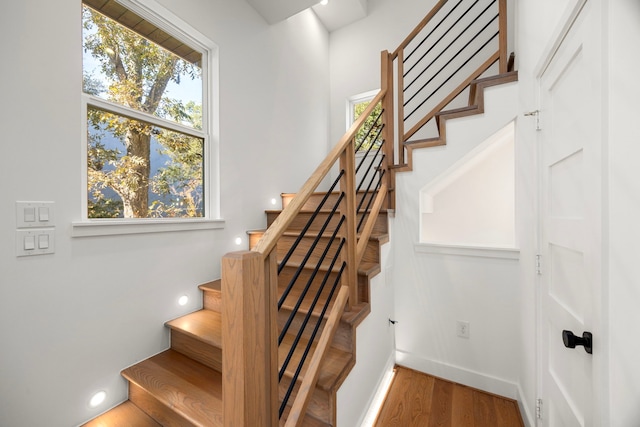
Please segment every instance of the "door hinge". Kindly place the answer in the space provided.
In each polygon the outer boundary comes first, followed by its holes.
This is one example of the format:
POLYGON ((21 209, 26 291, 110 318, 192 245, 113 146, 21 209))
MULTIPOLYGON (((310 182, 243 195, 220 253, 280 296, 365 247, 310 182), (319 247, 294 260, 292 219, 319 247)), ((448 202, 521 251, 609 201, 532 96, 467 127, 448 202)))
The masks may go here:
POLYGON ((538 419, 542 419, 542 408, 543 402, 541 398, 538 398, 536 401, 536 418, 538 419))
POLYGON ((540 110, 535 110, 525 113, 524 112, 524 116, 529 117, 535 117, 535 120, 536 130, 539 131, 541 130, 540 123, 540 110))
POLYGON ((536 272, 538 275, 542 275, 541 264, 542 255, 538 254, 536 256, 535 267, 536 265, 536 272))

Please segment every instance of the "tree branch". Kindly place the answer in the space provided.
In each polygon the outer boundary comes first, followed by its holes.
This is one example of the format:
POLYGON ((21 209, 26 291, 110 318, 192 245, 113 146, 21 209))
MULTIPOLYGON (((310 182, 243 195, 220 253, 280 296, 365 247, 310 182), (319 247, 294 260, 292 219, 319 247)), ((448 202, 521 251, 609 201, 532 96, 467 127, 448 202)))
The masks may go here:
POLYGON ((161 65, 156 78, 147 95, 144 105, 147 112, 155 112, 158 107, 164 92, 169 81, 175 72, 175 67, 179 58, 175 57, 170 57, 161 65))

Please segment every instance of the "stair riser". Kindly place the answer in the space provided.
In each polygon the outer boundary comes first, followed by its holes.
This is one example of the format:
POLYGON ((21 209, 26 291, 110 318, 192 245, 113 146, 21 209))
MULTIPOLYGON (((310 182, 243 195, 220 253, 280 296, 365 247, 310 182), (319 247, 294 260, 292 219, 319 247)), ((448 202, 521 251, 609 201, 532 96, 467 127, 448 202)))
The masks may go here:
POLYGON ((222 312, 222 296, 220 291, 208 290, 203 292, 203 308, 214 311, 220 313, 222 312))
POLYGON ((153 396, 140 387, 133 383, 129 383, 129 400, 130 400, 164 427, 197 427, 197 425, 192 423, 159 401, 153 396))
POLYGON ((222 352, 220 348, 208 344, 194 338, 178 330, 172 329, 171 332, 171 348, 190 358, 195 360, 219 372, 222 372, 222 352))
MULTIPOLYGON (((352 352, 353 348, 353 327, 348 323, 341 321, 335 333, 331 346, 347 352, 352 352)), ((292 334, 297 334, 301 327, 306 314, 298 312, 294 317, 289 328, 288 332, 292 334)), ((309 339, 318 321, 318 316, 312 314, 303 332, 302 338, 309 339)), ((281 332, 289 318, 292 310, 282 309, 278 313, 278 331, 281 332)), ((326 320, 323 320, 320 328, 317 333, 317 337, 322 333, 326 320)))
MULTIPOLYGON (((302 210, 315 210, 320 204, 324 197, 324 193, 313 193, 303 206, 302 210)), ((323 207, 326 209, 332 209, 335 205, 339 197, 339 193, 331 193, 329 196, 323 207)), ((370 196, 362 203, 365 207, 371 197, 370 193, 359 192, 357 196, 356 207, 367 194, 370 196)), ((282 194, 282 208, 285 208, 296 194, 282 194)), ((381 208, 387 210, 387 200, 386 198, 381 208)))
MULTIPOLYGON (((333 241, 328 237, 320 237, 312 251, 307 262, 311 267, 317 264, 326 248, 331 243, 322 263, 323 265, 328 266, 336 255, 341 239, 340 237, 336 237, 333 241)), ((295 249, 290 259, 292 262, 301 262, 310 250, 314 243, 316 236, 304 236, 295 249)), ((292 236, 282 236, 277 243, 278 259, 283 259, 296 241, 296 237, 292 236)), ((341 252, 345 253, 344 247, 341 252)))
POLYGON ((249 243, 249 247, 251 251, 257 244, 264 234, 264 231, 250 231, 249 233, 248 231, 249 243))
MULTIPOLYGON (((362 274, 358 274, 357 277, 358 282, 357 286, 359 299, 360 302, 369 302, 369 282, 368 277, 362 274)), ((279 289, 284 289, 291 281, 297 269, 296 267, 290 267, 286 266, 278 276, 278 285, 279 289)), ((294 287, 297 289, 303 289, 306 285, 312 274, 312 270, 304 268, 301 272, 294 287)), ((326 272, 320 269, 313 280, 310 288, 309 293, 316 293, 325 277, 326 272)), ((337 272, 331 272, 326 282, 325 289, 333 285, 337 276, 337 272)))
MULTIPOLYGON (((332 407, 331 393, 320 389, 316 387, 313 393, 306 413, 314 417, 323 422, 334 425, 335 421, 333 420, 335 412, 332 407)), ((292 379, 284 376, 279 387, 279 402, 281 402, 285 395, 291 380, 292 379)), ((293 404, 299 390, 301 381, 297 381, 295 386, 288 401, 289 405, 293 404)))
MULTIPOLYGON (((321 264, 328 267, 335 256, 341 239, 338 236, 332 243, 330 237, 320 237, 309 257, 308 264, 315 266, 321 258, 324 251, 331 241, 331 245, 321 264)), ((301 262, 307 254, 312 246, 316 238, 315 236, 304 236, 296 248, 290 259, 292 262, 301 262)), ((378 240, 369 240, 367 244, 363 258, 363 261, 370 262, 379 262, 380 246, 378 240)), ((296 241, 296 237, 292 236, 284 236, 279 239, 277 246, 278 254, 278 259, 283 259, 296 241)), ((346 251, 344 247, 341 252, 343 255, 346 251)))
MULTIPOLYGON (((289 227, 289 230, 300 230, 304 228, 311 217, 313 213, 305 212, 300 212, 293 220, 289 227)), ((373 230, 373 234, 383 234, 387 233, 387 219, 386 212, 380 212, 376 220, 373 230)), ((320 231, 329 215, 327 212, 321 212, 316 217, 309 228, 310 231, 315 232, 320 231)), ((327 226, 324 232, 332 232, 340 221, 340 217, 339 213, 335 213, 332 217, 327 226)), ((267 213, 267 222, 269 227, 273 223, 280 213, 272 210, 267 213)), ((360 221, 362 214, 358 214, 358 221, 360 221)), ((343 230, 346 228, 343 224, 343 230)))

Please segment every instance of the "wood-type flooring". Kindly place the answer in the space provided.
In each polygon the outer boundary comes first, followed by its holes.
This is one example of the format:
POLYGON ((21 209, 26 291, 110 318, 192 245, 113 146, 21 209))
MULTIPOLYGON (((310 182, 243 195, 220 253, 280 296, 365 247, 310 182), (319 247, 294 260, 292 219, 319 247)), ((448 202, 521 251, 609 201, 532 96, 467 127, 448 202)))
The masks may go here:
POLYGON ((520 427, 524 426, 516 401, 498 396, 428 375, 397 365, 395 377, 376 421, 375 427, 520 427))

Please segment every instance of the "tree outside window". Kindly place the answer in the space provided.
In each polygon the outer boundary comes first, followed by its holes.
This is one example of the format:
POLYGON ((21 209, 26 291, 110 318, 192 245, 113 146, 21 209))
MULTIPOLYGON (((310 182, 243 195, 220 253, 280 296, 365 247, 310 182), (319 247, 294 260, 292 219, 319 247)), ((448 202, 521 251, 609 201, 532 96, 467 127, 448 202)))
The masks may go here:
MULTIPOLYGON (((369 116, 365 120, 364 124, 358 131, 356 135, 356 147, 358 151, 366 151, 372 148, 377 149, 380 145, 382 141, 380 133, 382 123, 380 117, 382 110, 382 106, 379 102, 374 108, 369 116)), ((367 108, 375 95, 364 94, 364 95, 352 98, 349 102, 349 110, 350 124, 356 121, 367 108)))
POLYGON ((205 135, 203 131, 203 91, 202 54, 129 11, 125 13, 127 26, 134 27, 136 31, 84 4, 83 9, 83 89, 87 112, 87 218, 184 218, 204 216, 204 165, 205 135))

